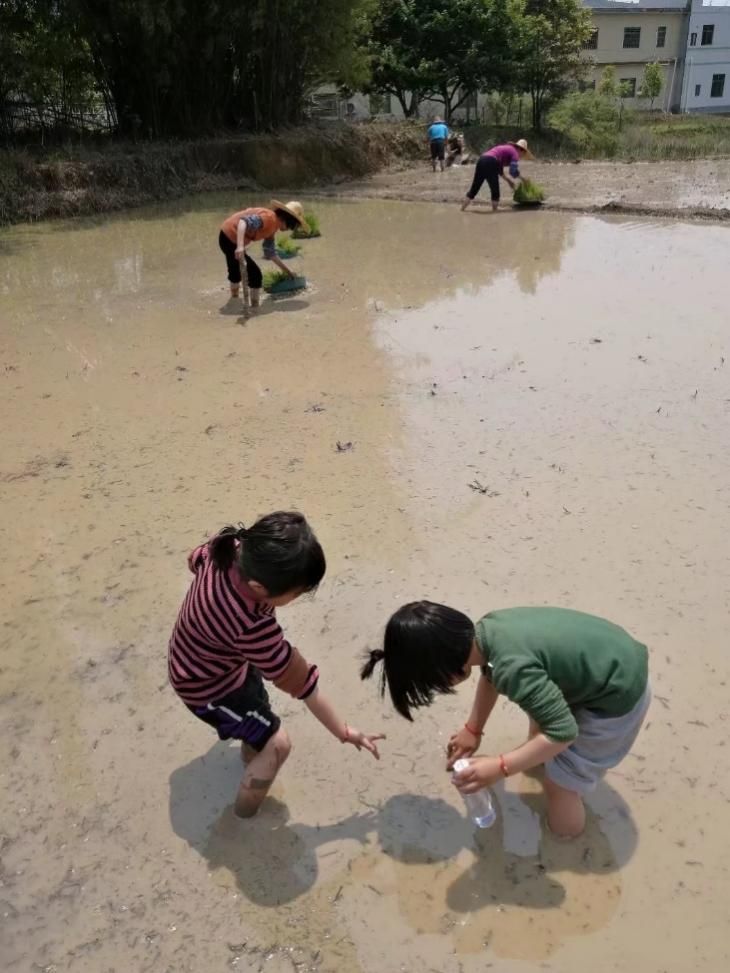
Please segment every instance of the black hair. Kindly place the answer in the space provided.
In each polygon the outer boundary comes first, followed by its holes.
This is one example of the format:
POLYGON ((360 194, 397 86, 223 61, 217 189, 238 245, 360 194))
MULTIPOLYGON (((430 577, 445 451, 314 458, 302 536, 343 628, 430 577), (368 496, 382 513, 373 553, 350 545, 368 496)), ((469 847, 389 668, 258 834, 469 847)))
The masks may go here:
POLYGON ((278 511, 261 517, 251 528, 226 526, 210 541, 210 554, 217 567, 223 570, 229 569, 235 562, 244 579, 260 583, 272 597, 279 596, 295 590, 311 591, 317 588, 326 571, 326 562, 323 550, 305 517, 299 513, 278 511))
POLYGON ((371 678, 377 662, 384 662, 379 689, 382 697, 387 685, 394 707, 405 718, 412 722, 411 709, 430 705, 437 693, 445 694, 452 693, 455 681, 464 674, 474 638, 474 625, 466 615, 452 608, 427 601, 420 601, 404 605, 390 617, 385 630, 383 650, 372 650, 361 670, 361 679, 371 678))
POLYGON ((285 210, 278 208, 274 211, 278 218, 284 222, 288 230, 296 230, 300 225, 300 221, 289 212, 285 210))

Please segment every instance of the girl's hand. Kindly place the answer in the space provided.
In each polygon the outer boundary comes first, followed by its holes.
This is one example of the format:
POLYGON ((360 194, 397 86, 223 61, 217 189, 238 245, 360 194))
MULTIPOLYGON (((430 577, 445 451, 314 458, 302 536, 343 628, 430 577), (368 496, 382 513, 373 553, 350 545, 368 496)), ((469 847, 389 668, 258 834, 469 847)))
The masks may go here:
POLYGON ((453 783, 462 794, 469 794, 492 785, 503 777, 501 767, 498 759, 493 757, 478 757, 470 759, 470 765, 466 770, 454 775, 453 783))
POLYGON ((375 741, 381 740, 386 738, 384 734, 366 734, 353 727, 347 726, 346 731, 346 736, 342 743, 348 743, 354 745, 358 750, 365 749, 373 755, 376 759, 380 760, 379 751, 375 741))
POLYGON ((481 734, 477 735, 473 733, 465 726, 451 736, 447 746, 447 769, 451 770, 455 762, 459 759, 470 756, 475 752, 479 745, 481 740, 481 734))
POLYGON ((244 248, 236 248, 235 253, 235 257, 239 260, 241 259, 244 254, 244 248))

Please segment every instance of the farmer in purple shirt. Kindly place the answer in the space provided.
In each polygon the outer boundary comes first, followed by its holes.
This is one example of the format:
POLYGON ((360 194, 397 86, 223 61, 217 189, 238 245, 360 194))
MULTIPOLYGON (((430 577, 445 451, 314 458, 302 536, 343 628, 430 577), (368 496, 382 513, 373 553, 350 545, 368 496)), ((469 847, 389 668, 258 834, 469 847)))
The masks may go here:
POLYGON ((488 150, 478 159, 472 184, 463 201, 461 207, 462 211, 466 209, 476 196, 486 180, 490 188, 493 212, 498 209, 500 194, 499 178, 501 177, 514 189, 516 179, 520 179, 519 164, 521 160, 534 158, 525 139, 521 139, 516 142, 498 145, 488 150))

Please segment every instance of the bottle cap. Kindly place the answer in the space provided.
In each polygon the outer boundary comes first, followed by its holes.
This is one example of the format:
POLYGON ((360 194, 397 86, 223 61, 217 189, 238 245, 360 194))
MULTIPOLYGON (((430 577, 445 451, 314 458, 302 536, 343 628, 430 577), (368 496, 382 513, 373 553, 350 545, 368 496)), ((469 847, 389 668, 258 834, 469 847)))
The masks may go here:
POLYGON ((469 760, 465 758, 461 758, 453 764, 453 771, 456 773, 460 773, 468 769, 470 765, 469 760))

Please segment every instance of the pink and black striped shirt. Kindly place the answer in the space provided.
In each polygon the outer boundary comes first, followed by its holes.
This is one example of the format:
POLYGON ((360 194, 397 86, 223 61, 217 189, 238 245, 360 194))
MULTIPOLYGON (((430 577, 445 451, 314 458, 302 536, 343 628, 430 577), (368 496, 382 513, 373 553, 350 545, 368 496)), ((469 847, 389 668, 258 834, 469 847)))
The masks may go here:
POLYGON ((316 687, 319 676, 317 667, 308 665, 284 637, 272 607, 258 601, 234 565, 229 570, 221 570, 214 564, 207 543, 195 549, 187 560, 194 577, 175 624, 169 644, 168 667, 170 683, 183 701, 192 706, 202 706, 220 699, 244 685, 250 664, 254 665, 266 680, 270 680, 296 698, 305 699, 316 687))

